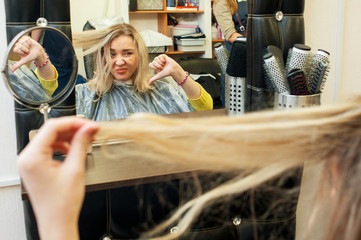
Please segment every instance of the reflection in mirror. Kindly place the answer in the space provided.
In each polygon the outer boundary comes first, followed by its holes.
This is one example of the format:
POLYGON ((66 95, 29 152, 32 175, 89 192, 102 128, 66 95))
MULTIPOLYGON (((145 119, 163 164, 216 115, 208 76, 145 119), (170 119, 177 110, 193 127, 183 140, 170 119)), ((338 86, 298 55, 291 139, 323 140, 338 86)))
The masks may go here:
POLYGON ((74 57, 74 50, 68 38, 62 33, 55 29, 47 27, 43 27, 30 30, 17 37, 8 54, 6 71, 8 75, 8 85, 15 98, 24 104, 24 102, 33 105, 40 105, 44 103, 48 103, 60 98, 73 86, 73 78, 76 74, 76 60, 74 57))
POLYGON ((146 45, 140 33, 132 26, 128 24, 116 24, 103 29, 91 30, 73 34, 73 40, 74 46, 85 50, 83 56, 95 52, 95 63, 94 76, 86 83, 76 85, 77 114, 82 115, 86 118, 101 121, 125 118, 136 112, 147 112, 161 114, 167 114, 206 110, 212 109, 213 103, 211 96, 173 59, 164 54, 157 56, 150 64, 146 45), (153 76, 150 75, 150 69, 157 73, 153 76))

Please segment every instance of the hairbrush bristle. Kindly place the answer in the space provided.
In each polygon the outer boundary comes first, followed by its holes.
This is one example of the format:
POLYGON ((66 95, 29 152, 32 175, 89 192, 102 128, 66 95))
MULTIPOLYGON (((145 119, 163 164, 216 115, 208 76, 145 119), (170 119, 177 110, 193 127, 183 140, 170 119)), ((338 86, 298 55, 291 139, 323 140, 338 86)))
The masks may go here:
POLYGON ((324 60, 321 60, 318 64, 318 66, 313 69, 311 79, 309 83, 309 90, 311 94, 316 94, 321 93, 324 87, 326 79, 328 75, 329 71, 329 62, 324 60))
POLYGON ((330 54, 326 51, 321 49, 319 49, 312 59, 312 61, 309 73, 307 77, 307 81, 309 90, 311 93, 315 92, 314 94, 319 93, 317 92, 316 92, 318 87, 319 89, 320 92, 322 90, 324 85, 325 79, 321 80, 320 84, 319 82, 318 83, 320 77, 318 76, 322 70, 318 69, 323 67, 319 65, 321 61, 325 62, 323 63, 328 65, 325 69, 325 74, 324 78, 326 78, 328 74, 329 70, 329 58, 330 54), (316 86, 319 84, 321 85, 319 87, 316 86))

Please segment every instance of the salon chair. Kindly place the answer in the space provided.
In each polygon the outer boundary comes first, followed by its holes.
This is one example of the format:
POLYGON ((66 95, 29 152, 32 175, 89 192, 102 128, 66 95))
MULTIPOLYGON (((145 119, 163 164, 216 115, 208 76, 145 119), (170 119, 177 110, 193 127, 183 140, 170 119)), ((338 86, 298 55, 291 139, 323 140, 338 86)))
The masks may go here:
POLYGON ((284 61, 286 60, 289 49, 296 43, 300 43, 304 44, 305 38, 304 23, 304 19, 303 15, 304 11, 305 0, 247 0, 248 19, 247 26, 247 76, 246 80, 247 86, 247 90, 246 105, 247 111, 255 111, 273 107, 273 92, 266 87, 265 73, 263 67, 263 57, 266 47, 270 45, 278 46, 283 52, 284 61))
POLYGON ((213 109, 223 108, 220 99, 221 89, 221 85, 220 80, 221 70, 219 64, 216 59, 208 58, 192 58, 190 59, 182 59, 178 61, 178 62, 183 69, 191 74, 201 75, 196 81, 203 86, 203 87, 211 96, 213 100, 213 109), (209 74, 212 75, 213 76, 209 76, 209 74))
MULTIPOLYGON (((95 69, 94 62, 94 53, 92 53, 83 57, 84 63, 84 67, 87 79, 92 79, 94 75, 94 67, 95 69)), ((90 23, 88 20, 85 25, 83 27, 83 31, 91 30, 95 29, 90 23)))

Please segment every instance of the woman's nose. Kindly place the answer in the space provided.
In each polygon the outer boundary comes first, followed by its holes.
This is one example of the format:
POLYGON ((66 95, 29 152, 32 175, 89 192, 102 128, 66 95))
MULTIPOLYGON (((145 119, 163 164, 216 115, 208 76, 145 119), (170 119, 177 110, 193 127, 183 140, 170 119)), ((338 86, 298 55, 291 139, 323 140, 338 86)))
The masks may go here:
POLYGON ((121 65, 125 63, 125 61, 123 57, 121 56, 117 56, 115 64, 116 62, 117 65, 121 65))

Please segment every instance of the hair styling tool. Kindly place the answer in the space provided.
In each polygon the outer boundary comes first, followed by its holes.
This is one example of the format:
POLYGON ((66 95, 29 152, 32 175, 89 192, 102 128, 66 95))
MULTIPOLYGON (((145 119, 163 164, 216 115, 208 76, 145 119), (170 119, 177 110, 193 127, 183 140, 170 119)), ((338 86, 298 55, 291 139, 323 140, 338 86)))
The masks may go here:
POLYGON ((307 85, 306 77, 305 79, 304 72, 300 69, 294 69, 287 75, 287 79, 290 87, 291 95, 308 95, 309 93, 307 85))
POLYGON ((286 78, 285 70, 280 66, 280 64, 272 53, 269 53, 263 56, 264 64, 264 68, 275 89, 277 93, 289 94, 290 93, 288 84, 286 78))
POLYGON ((283 54, 282 50, 276 46, 272 45, 268 45, 270 46, 267 46, 267 53, 272 53, 278 61, 280 65, 284 67, 285 65, 284 61, 283 54))
POLYGON ((323 90, 326 79, 328 75, 329 69, 329 62, 324 60, 321 60, 318 64, 318 66, 314 72, 313 75, 313 79, 309 87, 310 90, 309 90, 311 94, 315 94, 319 93, 323 90))
POLYGON ((229 115, 240 114, 245 114, 245 102, 246 86, 245 82, 246 72, 246 56, 247 52, 246 43, 244 38, 238 38, 233 43, 226 72, 229 77, 229 100, 230 98, 228 110, 229 115))
MULTIPOLYGON (((322 61, 324 61, 328 63, 328 68, 329 66, 329 59, 330 53, 324 50, 320 49, 319 49, 314 56, 311 64, 310 71, 307 78, 307 81, 310 92, 311 90, 312 85, 313 87, 315 80, 316 82, 318 77, 317 75, 319 64, 322 61)), ((317 86, 317 83, 316 84, 317 86)))
POLYGON ((228 81, 226 81, 227 87, 226 91, 226 95, 228 99, 229 100, 225 102, 229 104, 226 105, 228 115, 236 115, 237 111, 237 90, 236 81, 236 77, 231 76, 227 75, 227 77, 228 81))
POLYGON ((311 53, 311 49, 309 46, 302 44, 295 44, 293 48, 289 51, 286 65, 287 73, 289 73, 294 69, 301 69, 306 75, 309 71, 310 63, 312 55, 311 53))
MULTIPOLYGON (((275 57, 277 61, 278 61, 281 68, 284 68, 284 63, 283 54, 280 48, 277 47, 273 45, 270 45, 266 47, 263 55, 267 54, 268 53, 272 53, 275 57)), ((277 92, 273 83, 270 79, 265 69, 264 68, 265 81, 266 87, 273 92, 277 92)))
POLYGON ((229 53, 225 47, 220 43, 216 43, 214 46, 214 52, 221 69, 221 70, 224 75, 226 72, 227 66, 229 59, 229 53))

